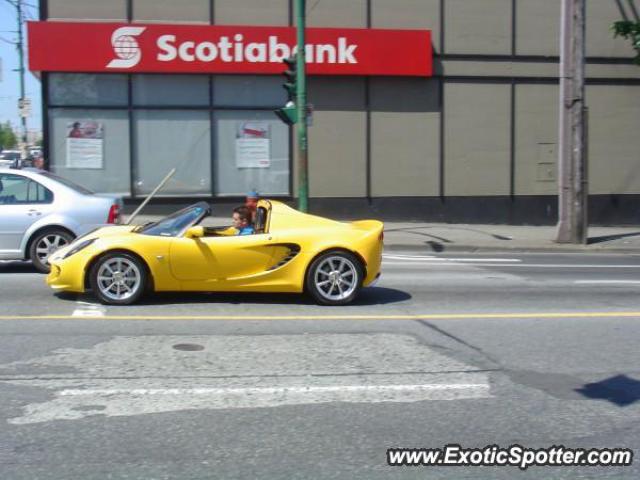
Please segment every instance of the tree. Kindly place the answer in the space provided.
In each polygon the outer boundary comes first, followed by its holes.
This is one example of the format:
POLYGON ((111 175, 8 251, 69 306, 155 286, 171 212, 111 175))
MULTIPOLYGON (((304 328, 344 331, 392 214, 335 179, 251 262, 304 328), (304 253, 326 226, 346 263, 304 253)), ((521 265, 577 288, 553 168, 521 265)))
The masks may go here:
POLYGON ((0 149, 15 149, 18 143, 18 140, 9 122, 6 122, 4 125, 0 123, 0 149))
POLYGON ((614 33, 614 38, 620 36, 626 39, 630 39, 632 43, 632 47, 636 52, 636 56, 634 59, 634 63, 640 65, 640 21, 635 21, 623 20, 615 22, 612 26, 612 30, 614 33))

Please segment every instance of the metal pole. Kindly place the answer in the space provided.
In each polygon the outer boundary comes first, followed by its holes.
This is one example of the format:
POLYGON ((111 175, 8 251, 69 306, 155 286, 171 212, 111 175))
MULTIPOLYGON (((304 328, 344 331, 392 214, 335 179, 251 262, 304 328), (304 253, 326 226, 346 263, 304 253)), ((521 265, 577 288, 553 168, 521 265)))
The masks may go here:
POLYGON ((587 222, 586 207, 587 191, 585 171, 585 145, 586 139, 584 127, 585 43, 585 0, 562 0, 561 30, 560 93, 558 187, 559 191, 559 212, 556 242, 561 243, 585 243, 587 238, 587 222))
POLYGON ((176 172, 176 168, 173 168, 160 183, 145 199, 141 204, 131 215, 127 220, 125 224, 129 225, 132 221, 146 205, 176 172))
POLYGON ((307 132, 306 109, 307 100, 306 89, 305 64, 306 60, 305 49, 305 18, 306 0, 296 0, 297 28, 297 60, 296 64, 297 70, 296 75, 297 83, 297 97, 296 101, 298 122, 297 123, 297 135, 299 167, 298 204, 300 212, 308 212, 308 143, 307 132))
POLYGON ((27 132, 27 120, 26 116, 27 112, 27 107, 25 104, 25 78, 24 80, 25 73, 23 49, 23 32, 22 11, 21 0, 17 0, 16 3, 17 11, 18 33, 18 42, 17 47, 19 54, 20 93, 20 103, 22 106, 20 113, 21 117, 22 133, 21 155, 22 159, 26 158, 27 132))

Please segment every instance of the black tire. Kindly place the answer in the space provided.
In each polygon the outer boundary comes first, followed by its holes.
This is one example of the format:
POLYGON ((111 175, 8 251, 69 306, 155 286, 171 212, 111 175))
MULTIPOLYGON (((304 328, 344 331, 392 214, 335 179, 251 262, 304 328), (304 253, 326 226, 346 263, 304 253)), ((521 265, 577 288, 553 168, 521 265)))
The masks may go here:
POLYGON ((306 291, 318 304, 334 306, 345 305, 353 301, 360 291, 364 277, 364 269, 359 259, 353 254, 343 251, 329 251, 317 257, 308 268, 305 280, 306 291))
POLYGON ((46 263, 46 258, 50 255, 57 249, 69 244, 73 241, 74 236, 67 231, 57 228, 51 228, 36 234, 30 244, 29 251, 29 258, 37 270, 43 273, 49 273, 51 267, 46 263))
POLYGON ((95 297, 102 303, 109 305, 129 305, 135 303, 146 292, 148 281, 148 274, 146 265, 134 255, 124 252, 112 252, 100 257, 91 268, 89 275, 89 281, 95 297), (117 264, 121 265, 118 270, 117 264))

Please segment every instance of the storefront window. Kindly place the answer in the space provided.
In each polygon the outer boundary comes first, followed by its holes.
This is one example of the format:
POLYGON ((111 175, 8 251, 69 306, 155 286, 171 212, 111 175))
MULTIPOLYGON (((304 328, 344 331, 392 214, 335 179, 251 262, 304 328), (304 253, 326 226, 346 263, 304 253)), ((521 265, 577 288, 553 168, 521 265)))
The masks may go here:
POLYGON ((136 173, 134 181, 135 195, 148 194, 156 187, 172 168, 176 167, 176 172, 162 190, 160 196, 211 195, 211 138, 209 112, 204 111, 172 110, 136 110, 134 116, 136 173))
POLYGON ((51 171, 97 193, 113 193, 125 196, 130 195, 129 128, 128 114, 127 110, 67 109, 50 108, 49 113, 51 133, 50 154, 50 167, 51 171))
POLYGON ((245 195, 247 191, 255 189, 264 195, 289 195, 289 128, 276 118, 272 111, 215 111, 214 116, 215 140, 215 193, 219 195, 245 195))
POLYGON ((286 93, 282 86, 283 82, 282 77, 264 76, 229 75, 227 76, 218 76, 214 77, 214 87, 213 100, 215 106, 248 107, 263 107, 280 106, 286 103, 286 93))
POLYGON ((133 104, 139 106, 209 106, 209 77, 205 75, 135 75, 133 79, 133 104))
POLYGON ((126 75, 114 74, 82 74, 50 73, 49 77, 49 104, 62 106, 66 105, 109 106, 126 106, 128 102, 127 93, 127 80, 126 75))

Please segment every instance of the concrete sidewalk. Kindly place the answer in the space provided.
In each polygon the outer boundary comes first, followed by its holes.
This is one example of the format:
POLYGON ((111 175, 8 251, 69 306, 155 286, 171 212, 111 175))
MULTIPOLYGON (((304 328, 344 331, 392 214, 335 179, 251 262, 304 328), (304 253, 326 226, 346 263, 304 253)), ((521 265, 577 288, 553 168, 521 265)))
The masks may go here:
MULTIPOLYGON (((408 250, 425 253, 444 252, 496 252, 503 251, 544 252, 557 251, 561 252, 640 253, 640 227, 589 227, 589 241, 587 245, 560 244, 554 242, 556 235, 556 226, 522 226, 397 222, 385 222, 385 250, 408 250)), ((230 225, 230 218, 208 217, 203 224, 210 226, 219 226, 230 225)), ((160 215, 139 215, 133 223, 140 224, 161 219, 160 215)))
POLYGON ((555 242, 556 234, 556 226, 469 225, 465 224, 385 223, 385 247, 390 250, 398 249, 421 250, 428 252, 467 251, 508 251, 539 252, 559 251, 564 252, 583 252, 640 253, 640 227, 591 227, 588 231, 589 238, 587 245, 560 244, 555 242))

